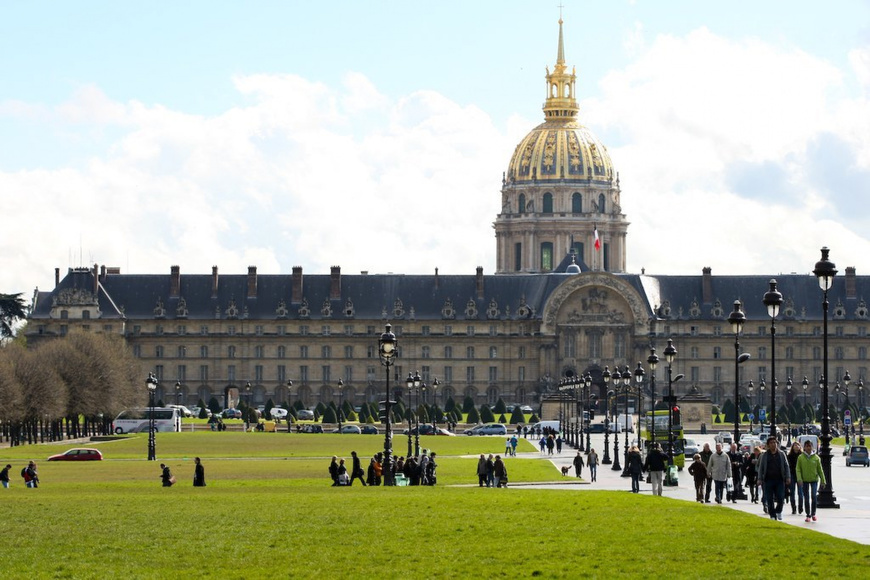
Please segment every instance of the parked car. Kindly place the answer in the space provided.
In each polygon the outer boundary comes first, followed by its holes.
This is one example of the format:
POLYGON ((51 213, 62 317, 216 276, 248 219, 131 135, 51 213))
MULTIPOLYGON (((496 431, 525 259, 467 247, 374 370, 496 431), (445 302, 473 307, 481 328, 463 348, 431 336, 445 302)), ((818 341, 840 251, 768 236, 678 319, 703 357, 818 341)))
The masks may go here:
POLYGON ((72 448, 61 454, 51 455, 47 461, 98 461, 104 458, 99 450, 91 448, 72 448))
POLYGON ((324 433, 322 425, 316 424, 307 424, 299 426, 298 432, 303 433, 324 433))
POLYGON ((605 433, 605 427, 603 423, 596 423, 588 425, 587 430, 589 433, 594 434, 605 433))
POLYGON ((361 433, 364 434, 379 434, 379 431, 377 427, 373 425, 365 425, 361 426, 361 433))
MULTIPOLYGON (((190 408, 191 414, 192 412, 192 417, 197 418, 199 417, 201 411, 201 407, 195 406, 190 408)), ((206 415, 206 419, 207 418, 212 416, 212 412, 207 408, 205 408, 206 415)))
POLYGON ((313 410, 305 409, 301 409, 296 412, 297 419, 302 420, 314 420, 315 416, 313 410))
POLYGON ((280 407, 273 407, 270 412, 272 418, 278 420, 282 420, 286 418, 289 412, 285 409, 280 407))
POLYGON ((361 430, 359 426, 355 425, 344 425, 339 429, 335 429, 332 431, 333 433, 348 434, 361 434, 361 430))
POLYGON ((521 411, 524 413, 533 413, 533 410, 531 406, 525 405, 521 407, 521 411))
POLYGON ((684 453, 687 459, 691 458, 697 453, 699 453, 699 447, 695 440, 691 439, 684 439, 684 453))
POLYGON ((489 423, 491 424, 479 425, 465 431, 465 435, 507 435, 507 429, 505 425, 500 423, 489 423))
POLYGON ((233 408, 224 409, 222 413, 223 417, 227 419, 242 419, 242 413, 240 410, 233 408))
POLYGON ((180 415, 186 418, 190 418, 190 417, 194 416, 191 409, 189 409, 183 405, 166 405, 169 407, 178 409, 180 415))
POLYGON ((729 446, 733 441, 733 435, 729 432, 722 431, 714 437, 715 443, 722 444, 724 449, 725 445, 729 446))
POLYGON ((866 446, 855 445, 850 447, 849 453, 846 458, 846 466, 850 467, 854 464, 862 465, 866 467, 870 467, 870 456, 868 456, 868 450, 866 446))

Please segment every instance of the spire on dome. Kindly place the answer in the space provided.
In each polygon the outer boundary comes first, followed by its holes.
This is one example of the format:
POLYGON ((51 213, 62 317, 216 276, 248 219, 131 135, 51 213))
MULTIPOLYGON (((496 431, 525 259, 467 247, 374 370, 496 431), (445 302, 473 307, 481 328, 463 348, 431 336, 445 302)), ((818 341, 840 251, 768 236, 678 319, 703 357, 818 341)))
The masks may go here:
POLYGON ((579 112, 579 107, 575 98, 575 91, 576 75, 573 71, 569 74, 566 69, 564 49, 563 22, 560 13, 557 59, 553 72, 547 71, 546 77, 547 87, 547 96, 543 108, 546 120, 574 120, 579 112))
POLYGON ((564 45, 563 38, 563 21, 560 15, 559 24, 559 29, 558 46, 557 55, 556 70, 560 69, 564 70, 565 66, 564 45))

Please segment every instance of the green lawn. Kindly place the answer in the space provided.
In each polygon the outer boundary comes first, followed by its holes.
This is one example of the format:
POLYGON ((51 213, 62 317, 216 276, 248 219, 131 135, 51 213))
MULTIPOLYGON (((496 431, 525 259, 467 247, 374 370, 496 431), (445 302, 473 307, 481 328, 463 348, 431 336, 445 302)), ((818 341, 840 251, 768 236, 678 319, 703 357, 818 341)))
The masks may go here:
MULTIPOLYGON (((641 577, 708 578, 734 576, 736 565, 741 577, 863 577, 870 562, 870 547, 730 510, 713 510, 695 503, 621 492, 481 489, 474 485, 476 458, 459 456, 504 451, 500 438, 436 438, 439 455, 439 487, 393 488, 329 488, 326 458, 336 451, 347 458, 354 447, 364 458, 377 449, 383 438, 364 436, 210 433, 158 434, 158 460, 169 463, 180 482, 172 488, 161 488, 157 463, 144 461, 145 438, 101 444, 108 460, 81 464, 45 462, 44 457, 68 446, 46 445, 0 450, 0 461, 13 463, 13 488, 1 491, 5 540, 0 545, 4 578, 257 578, 266 576, 316 578, 422 577, 426 578, 525 577, 641 577), (35 490, 24 489, 17 471, 28 456, 39 460, 42 487, 35 490), (193 455, 204 457, 208 488, 192 488, 193 455)), ((507 463, 512 482, 562 479, 548 461, 510 457, 507 463)))

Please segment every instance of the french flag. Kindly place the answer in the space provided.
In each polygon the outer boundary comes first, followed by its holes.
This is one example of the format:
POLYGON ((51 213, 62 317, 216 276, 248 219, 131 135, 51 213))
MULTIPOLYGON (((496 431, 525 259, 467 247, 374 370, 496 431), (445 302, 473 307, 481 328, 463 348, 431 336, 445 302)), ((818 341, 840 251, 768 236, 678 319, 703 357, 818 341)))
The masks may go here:
POLYGON ((601 243, 597 229, 597 225, 594 228, 594 247, 596 251, 600 251, 601 247, 601 243))

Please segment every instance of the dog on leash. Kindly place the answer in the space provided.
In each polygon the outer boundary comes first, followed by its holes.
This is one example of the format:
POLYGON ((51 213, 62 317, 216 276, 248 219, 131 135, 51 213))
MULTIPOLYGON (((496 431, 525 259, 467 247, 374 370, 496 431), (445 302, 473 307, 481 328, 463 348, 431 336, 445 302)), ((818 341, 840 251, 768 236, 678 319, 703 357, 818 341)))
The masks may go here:
POLYGON ((561 471, 563 476, 568 476, 570 470, 570 466, 561 466, 561 471))

